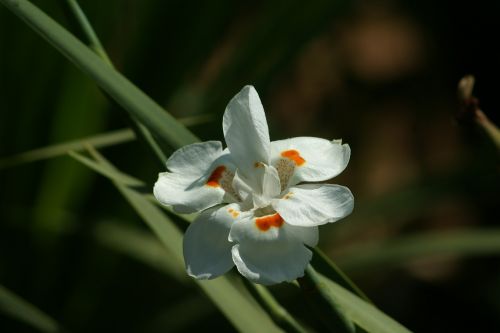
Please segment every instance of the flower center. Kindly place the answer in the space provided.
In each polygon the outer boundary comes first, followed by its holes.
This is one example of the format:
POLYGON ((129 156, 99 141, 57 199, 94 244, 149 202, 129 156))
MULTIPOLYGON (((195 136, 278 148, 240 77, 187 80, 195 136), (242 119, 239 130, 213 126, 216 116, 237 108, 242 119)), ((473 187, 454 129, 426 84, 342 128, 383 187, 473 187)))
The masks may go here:
POLYGON ((230 195, 237 201, 241 201, 241 199, 237 192, 233 189, 232 182, 234 177, 234 173, 230 169, 223 165, 219 165, 213 170, 206 183, 207 186, 216 188, 221 187, 224 191, 230 195))
POLYGON ((280 181, 281 187, 281 191, 284 191, 288 186, 290 179, 293 175, 296 167, 300 167, 306 163, 306 161, 300 154, 300 152, 294 149, 289 149, 291 150, 286 150, 281 152, 281 158, 275 162, 275 168, 277 169, 280 181))

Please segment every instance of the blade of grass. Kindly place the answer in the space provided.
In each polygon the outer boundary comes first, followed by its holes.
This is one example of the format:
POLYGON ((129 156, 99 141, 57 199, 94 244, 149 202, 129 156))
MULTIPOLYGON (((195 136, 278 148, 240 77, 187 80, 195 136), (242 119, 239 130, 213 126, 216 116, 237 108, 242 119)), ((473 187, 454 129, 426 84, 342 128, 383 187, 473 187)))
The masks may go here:
POLYGON ((145 185, 142 181, 126 174, 111 168, 104 166, 97 162, 82 155, 75 152, 69 152, 68 154, 73 158, 79 162, 94 170, 108 178, 113 181, 123 185, 136 187, 145 185))
POLYGON ((65 142, 36 149, 0 159, 0 169, 3 169, 16 166, 22 164, 57 157, 65 154, 69 151, 80 151, 85 149, 85 142, 96 147, 106 147, 128 142, 135 140, 135 135, 133 131, 129 129, 121 129, 115 131, 99 134, 79 139, 65 142))
POLYGON ((136 228, 131 227, 116 223, 106 222, 98 225, 94 231, 94 235, 100 243, 116 251, 127 255, 145 264, 165 273, 169 276, 173 277, 178 281, 182 283, 187 283, 188 277, 181 265, 175 263, 167 259, 172 256, 160 242, 150 234, 136 228))
POLYGON ((66 0, 65 3, 69 10, 73 15, 76 21, 82 32, 85 36, 91 48, 98 55, 106 62, 109 66, 114 67, 107 53, 104 49, 98 37, 88 19, 76 0, 66 0))
MULTIPOLYGON (((110 67, 114 69, 114 66, 102 45, 98 37, 86 16, 76 0, 66 0, 65 4, 72 15, 69 15, 70 20, 75 22, 75 25, 78 26, 83 33, 89 47, 110 67)), ((156 140, 146 126, 143 125, 136 117, 132 117, 134 124, 133 129, 138 132, 149 145, 155 154, 164 165, 166 163, 167 157, 156 140)))
MULTIPOLYGON (((0 159, 0 170, 16 166, 22 164, 53 158, 66 154, 70 151, 81 151, 85 149, 85 144, 89 144, 97 148, 102 148, 130 142, 136 139, 134 132, 129 128, 122 129, 94 135, 78 139, 60 143, 32 150, 11 156, 5 157, 0 159)), ((214 118, 210 115, 202 115, 189 117, 179 118, 178 121, 186 126, 192 126, 202 124, 210 121, 214 118)))
POLYGON ((492 228, 482 230, 462 230, 443 232, 435 232, 418 235, 408 236, 397 239, 391 240, 386 243, 376 243, 353 246, 339 257, 338 263, 345 269, 350 271, 359 270, 379 269, 381 267, 395 266, 405 263, 409 260, 436 255, 444 255, 468 256, 483 255, 500 255, 500 228, 492 228))
POLYGON ((7 289, 4 286, 0 285, 0 311, 10 317, 18 320, 28 325, 37 329, 42 332, 52 333, 61 331, 61 327, 56 321, 36 307, 7 289))
POLYGON ((299 283, 301 291, 305 298, 308 302, 314 314, 320 321, 328 331, 342 333, 356 333, 356 327, 352 321, 346 315, 343 310, 334 298, 332 298, 330 294, 325 293, 318 276, 310 264, 305 272, 304 277, 296 279, 299 283))
POLYGON ((310 266, 307 270, 307 274, 313 278, 319 291, 332 302, 335 306, 340 308, 344 315, 365 330, 372 333, 409 333, 409 330, 371 304, 365 301, 348 290, 318 273, 310 266))
POLYGON ((259 303, 270 315, 273 320, 277 325, 285 330, 285 332, 296 333, 307 333, 308 331, 302 327, 300 323, 296 321, 294 317, 278 302, 267 288, 261 285, 255 284, 244 280, 250 292, 256 299, 259 303))
POLYGON ((0 0, 1 3, 23 20, 84 72, 93 78, 100 87, 105 91, 120 105, 149 129, 166 144, 176 148, 198 141, 198 138, 177 121, 149 97, 118 72, 111 68, 87 47, 61 26, 27 0, 0 0))
POLYGON ((360 288, 356 286, 352 280, 332 261, 318 248, 316 247, 311 249, 314 254, 312 259, 311 264, 317 271, 326 276, 340 285, 358 296, 368 302, 371 302, 367 296, 362 292, 360 288))
MULTIPOLYGON (((226 275, 213 280, 194 280, 235 327, 242 332, 281 332, 244 287, 241 282, 226 275)), ((157 206, 153 204, 142 194, 113 179, 122 177, 110 176, 115 186, 144 221, 152 230, 171 254, 170 259, 175 263, 183 268, 182 241, 182 233, 166 215, 157 206)), ((90 161, 94 163, 93 167, 107 169, 100 174, 109 174, 109 170, 119 171, 96 151, 91 148, 90 153, 98 161, 90 161)), ((89 159, 80 155, 79 161, 89 159)), ((88 166, 93 163, 86 163, 88 166)))

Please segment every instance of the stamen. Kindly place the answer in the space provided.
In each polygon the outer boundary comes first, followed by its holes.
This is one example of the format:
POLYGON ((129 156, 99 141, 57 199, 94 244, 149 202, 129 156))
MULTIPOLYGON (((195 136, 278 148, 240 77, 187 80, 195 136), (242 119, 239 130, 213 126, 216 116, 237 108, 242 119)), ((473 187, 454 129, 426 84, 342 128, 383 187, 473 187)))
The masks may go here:
POLYGON ((276 170, 277 169, 280 181, 281 187, 281 191, 288 187, 288 183, 294 172, 295 167, 295 163, 291 160, 287 158, 280 158, 275 165, 276 170))
POLYGON ((277 228, 281 227, 284 223, 284 221, 280 215, 279 213, 275 213, 275 214, 262 217, 256 219, 255 222, 257 228, 264 232, 269 230, 272 226, 277 228))

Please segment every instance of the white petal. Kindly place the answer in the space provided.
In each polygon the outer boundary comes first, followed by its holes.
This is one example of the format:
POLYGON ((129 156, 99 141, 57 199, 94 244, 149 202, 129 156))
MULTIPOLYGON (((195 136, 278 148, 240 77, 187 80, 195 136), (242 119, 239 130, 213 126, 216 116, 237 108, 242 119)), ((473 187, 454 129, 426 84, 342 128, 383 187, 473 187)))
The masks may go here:
POLYGON ((162 204, 172 206, 175 211, 181 213, 194 213, 213 206, 222 202, 234 202, 237 198, 232 186, 235 168, 232 162, 229 152, 222 151, 220 142, 213 141, 190 145, 182 148, 174 153, 171 158, 167 161, 167 165, 172 172, 160 173, 157 181, 154 186, 153 192, 157 200, 162 204))
POLYGON ((228 237, 231 226, 238 217, 237 214, 239 207, 236 203, 219 208, 210 209, 201 213, 193 223, 189 227, 184 235, 183 244, 184 258, 188 274, 193 277, 200 279, 212 279, 225 273, 234 266, 231 256, 231 248, 233 245, 228 241, 228 237))
POLYGON ((172 154, 167 161, 166 164, 170 172, 193 176, 200 176, 204 174, 211 165, 222 153, 222 144, 218 141, 208 141, 206 142, 196 143, 185 146, 179 149, 172 154))
POLYGON ((287 185, 282 183, 288 182, 288 186, 292 186, 301 182, 325 181, 334 177, 341 173, 347 166, 350 156, 350 147, 346 144, 341 144, 337 141, 330 141, 325 139, 310 137, 298 137, 284 140, 274 141, 271 144, 271 164, 277 167, 279 172, 283 188, 287 185))
POLYGON ((315 247, 318 243, 319 239, 319 228, 315 226, 311 227, 306 227, 296 226, 288 224, 287 227, 287 231, 294 234, 297 239, 299 239, 305 244, 311 247, 315 247))
POLYGON ((354 199, 352 194, 348 188, 339 185, 323 184, 306 184, 290 188, 288 193, 281 199, 273 200, 273 207, 282 217, 288 223, 293 225, 306 227, 322 225, 330 222, 334 222, 348 215, 352 212, 354 204, 354 199))
POLYGON ((237 244, 232 247, 232 258, 239 272, 248 279, 256 283, 267 285, 279 283, 286 281, 292 281, 304 275, 304 271, 312 257, 312 252, 301 243, 297 242, 293 242, 282 244, 269 243, 261 244, 250 242, 237 244))
POLYGON ((220 187, 215 187, 207 186, 199 181, 198 185, 195 180, 190 179, 176 173, 165 172, 159 174, 159 178, 155 184, 153 191, 154 195, 159 202, 165 205, 171 206, 176 212, 185 214, 197 212, 221 203, 225 195, 225 191, 220 187))
POLYGON ((247 178, 251 176, 256 163, 263 163, 268 164, 270 147, 270 141, 267 123, 263 108, 256 90, 251 86, 245 86, 229 103, 225 111, 223 119, 223 129, 226 142, 235 162, 240 170, 244 173, 247 178))
POLYGON ((240 220, 232 226, 229 237, 230 241, 239 243, 232 248, 233 259, 240 273, 252 281, 264 284, 270 284, 293 280, 303 275, 304 270, 311 258, 312 254, 304 245, 315 246, 318 240, 318 227, 309 228, 293 226, 280 219, 279 215, 273 211, 268 215, 259 217, 248 215, 240 220))

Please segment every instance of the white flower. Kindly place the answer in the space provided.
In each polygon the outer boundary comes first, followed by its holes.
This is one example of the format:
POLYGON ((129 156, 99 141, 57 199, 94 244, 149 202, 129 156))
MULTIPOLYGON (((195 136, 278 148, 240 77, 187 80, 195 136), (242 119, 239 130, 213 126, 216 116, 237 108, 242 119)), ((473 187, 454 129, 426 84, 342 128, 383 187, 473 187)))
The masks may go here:
POLYGON ((302 276, 312 256, 311 252, 306 246, 315 246, 318 241, 318 226, 341 219, 351 213, 353 206, 353 196, 348 188, 337 185, 307 183, 325 181, 341 173, 347 165, 350 155, 350 147, 340 142, 311 137, 300 137, 270 142, 266 118, 258 94, 252 86, 245 86, 228 104, 223 119, 223 131, 228 148, 223 149, 221 142, 211 141, 189 145, 178 150, 166 161, 169 172, 161 173, 154 187, 154 196, 163 204, 172 206, 175 211, 182 213, 202 212, 189 227, 184 237, 183 250, 188 274, 199 279, 212 279, 227 272, 235 265, 240 273, 253 282, 264 284, 271 284, 290 281, 302 276))

